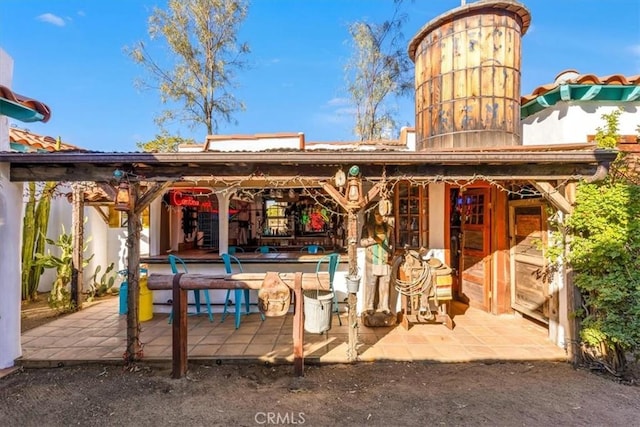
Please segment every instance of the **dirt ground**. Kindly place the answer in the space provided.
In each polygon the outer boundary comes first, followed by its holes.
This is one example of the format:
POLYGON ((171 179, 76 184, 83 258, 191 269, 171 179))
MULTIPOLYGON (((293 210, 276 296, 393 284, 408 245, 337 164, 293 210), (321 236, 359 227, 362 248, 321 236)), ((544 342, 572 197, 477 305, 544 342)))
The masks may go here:
MULTIPOLYGON (((467 363, 453 364, 382 362, 335 365, 305 366, 305 377, 294 377, 292 365, 218 364, 192 363, 187 378, 171 379, 170 367, 140 365, 132 368, 113 365, 91 365, 45 369, 20 370, 0 379, 0 426, 105 426, 218 425, 222 426, 283 425, 302 424, 312 426, 344 425, 351 426, 450 425, 543 426, 560 425, 639 426, 640 390, 638 380, 628 379, 624 382, 586 369, 573 369, 568 363, 467 363)), ((26 322, 35 323, 32 315, 26 322)))

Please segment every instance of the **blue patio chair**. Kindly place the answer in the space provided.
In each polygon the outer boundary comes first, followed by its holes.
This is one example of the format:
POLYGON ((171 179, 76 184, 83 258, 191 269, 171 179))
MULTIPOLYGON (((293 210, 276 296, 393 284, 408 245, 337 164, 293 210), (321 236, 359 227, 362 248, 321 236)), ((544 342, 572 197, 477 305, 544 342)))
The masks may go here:
POLYGON ((237 253, 244 253, 245 251, 242 247, 236 246, 229 246, 228 249, 228 253, 233 255, 237 253))
POLYGON ((304 246, 299 250, 302 252, 307 252, 310 254, 316 254, 320 252, 325 252, 325 251, 324 247, 318 245, 312 244, 314 245, 308 245, 304 246))
POLYGON ((267 245, 263 245, 257 248, 256 248, 255 252, 264 253, 274 252, 278 252, 278 250, 276 247, 267 245))
MULTIPOLYGON (((238 329, 240 325, 242 315, 250 313, 250 289, 233 289, 234 294, 235 314, 235 328, 238 329), (244 295, 245 309, 245 313, 242 312, 242 298, 244 295)), ((227 274, 233 274, 233 262, 237 265, 238 272, 242 273, 243 271, 242 265, 239 259, 233 255, 224 252, 221 256, 225 266, 225 270, 227 274)), ((228 308, 232 289, 227 289, 221 323, 224 321, 228 313, 228 308)), ((265 320, 264 314, 260 313, 261 319, 265 320)))
MULTIPOLYGON (((184 273, 187 273, 188 271, 184 260, 177 256, 170 254, 168 258, 171 268, 173 274, 178 274, 178 263, 181 264, 182 269, 184 273)), ((204 291, 209 321, 213 323, 213 313, 211 308, 211 304, 208 290, 202 290, 204 291)), ((194 294, 195 305, 196 311, 195 315, 200 315, 200 294, 201 290, 193 290, 194 294)), ((172 307, 168 322, 171 324, 174 315, 172 307)))
POLYGON ((319 259, 316 266, 316 273, 327 271, 329 274, 329 281, 330 291, 333 292, 333 312, 337 313, 338 320, 340 325, 342 325, 341 319, 339 313, 339 308, 338 304, 337 295, 334 289, 333 285, 335 274, 340 262, 340 254, 336 253, 332 253, 325 255, 320 259, 319 259))

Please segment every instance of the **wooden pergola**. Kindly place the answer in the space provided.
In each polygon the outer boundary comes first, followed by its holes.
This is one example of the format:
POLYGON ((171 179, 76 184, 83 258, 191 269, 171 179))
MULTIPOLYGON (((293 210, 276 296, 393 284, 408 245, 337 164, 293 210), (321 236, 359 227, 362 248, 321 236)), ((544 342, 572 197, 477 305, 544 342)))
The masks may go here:
MULTIPOLYGON (((367 203, 350 204, 341 199, 341 190, 332 185, 337 170, 347 171, 353 164, 359 167, 361 179, 371 184, 368 197, 374 198, 378 183, 407 179, 419 183, 466 183, 480 180, 490 182, 526 182, 532 185, 559 210, 570 213, 571 205, 558 190, 557 186, 581 180, 593 181, 605 178, 610 163, 617 157, 617 150, 597 150, 594 145, 576 144, 572 145, 527 146, 476 150, 415 152, 403 151, 291 151, 172 153, 103 153, 78 151, 43 153, 0 153, 0 162, 10 163, 10 181, 15 182, 44 181, 75 182, 94 182, 103 189, 111 200, 115 199, 119 183, 126 179, 133 199, 128 211, 128 300, 126 361, 132 362, 140 358, 138 310, 139 296, 139 268, 130 268, 140 264, 140 216, 144 209, 170 186, 182 183, 223 187, 251 188, 298 184, 303 185, 312 184, 323 189, 342 206, 348 215, 349 268, 355 270, 356 213, 367 203)), ((74 237, 78 240, 75 248, 82 248, 82 231, 83 192, 76 187, 73 198, 75 221, 74 237)), ((80 293, 82 255, 79 249, 74 257, 74 291, 80 293)), ((349 322, 355 322, 355 293, 349 296, 349 322)), ((349 336, 349 348, 355 349, 355 333, 349 336)))

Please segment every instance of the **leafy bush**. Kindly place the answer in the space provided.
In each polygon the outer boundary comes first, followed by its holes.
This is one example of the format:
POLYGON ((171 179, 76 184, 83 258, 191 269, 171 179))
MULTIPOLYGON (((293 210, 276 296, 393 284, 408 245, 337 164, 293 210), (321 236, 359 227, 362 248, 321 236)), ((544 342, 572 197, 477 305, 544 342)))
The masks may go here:
MULTIPOLYGON (((575 208, 567 223, 570 239, 569 260, 574 270, 574 283, 581 293, 583 304, 575 314, 582 322, 581 335, 584 361, 595 362, 614 374, 621 374, 625 369, 627 353, 636 353, 640 348, 640 186, 634 184, 626 173, 626 163, 620 154, 611 167, 611 173, 604 181, 597 183, 582 183, 578 185, 575 208)), ((597 129, 596 140, 599 148, 613 148, 618 140, 618 122, 621 111, 619 109, 602 116, 607 126, 597 129)))
POLYGON ((572 239, 570 247, 570 261, 575 271, 574 282, 581 292, 584 303, 582 309, 576 313, 582 321, 581 337, 584 342, 586 352, 596 357, 602 357, 611 370, 618 371, 624 368, 624 353, 640 349, 640 187, 623 183, 613 184, 607 182, 600 184, 581 184, 577 193, 576 208, 567 221, 572 233, 572 239))
MULTIPOLYGON (((54 280, 48 301, 49 306, 60 311, 65 312, 76 310, 72 303, 69 286, 72 278, 73 268, 73 257, 74 243, 72 234, 67 234, 62 224, 62 232, 55 241, 49 238, 45 239, 47 243, 58 248, 59 255, 52 254, 50 248, 45 255, 36 253, 36 264, 46 268, 55 268, 57 273, 56 279, 54 280)), ((85 258, 83 262, 83 268, 89 263, 93 256, 92 254, 89 258, 85 258)))

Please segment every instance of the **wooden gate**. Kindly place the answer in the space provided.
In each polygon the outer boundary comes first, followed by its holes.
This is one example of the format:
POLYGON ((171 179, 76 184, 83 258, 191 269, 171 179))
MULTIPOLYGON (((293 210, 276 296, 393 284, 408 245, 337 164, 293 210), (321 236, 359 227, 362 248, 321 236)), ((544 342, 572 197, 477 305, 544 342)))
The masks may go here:
POLYGON ((549 281, 545 274, 546 260, 543 252, 547 245, 546 206, 544 201, 539 198, 534 200, 509 201, 509 223, 511 240, 510 244, 511 274, 511 305, 513 309, 544 322, 548 323, 551 296, 549 290, 549 281))
POLYGON ((490 232, 491 222, 489 208, 489 188, 473 188, 461 193, 459 200, 461 211, 461 234, 462 234, 460 275, 461 279, 461 296, 469 305, 490 312, 490 291, 491 287, 490 264, 490 232))

